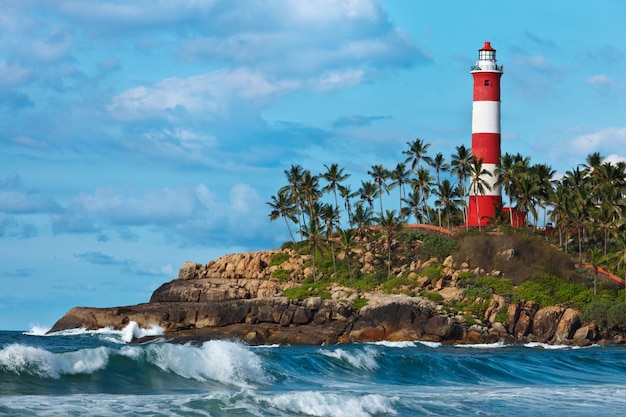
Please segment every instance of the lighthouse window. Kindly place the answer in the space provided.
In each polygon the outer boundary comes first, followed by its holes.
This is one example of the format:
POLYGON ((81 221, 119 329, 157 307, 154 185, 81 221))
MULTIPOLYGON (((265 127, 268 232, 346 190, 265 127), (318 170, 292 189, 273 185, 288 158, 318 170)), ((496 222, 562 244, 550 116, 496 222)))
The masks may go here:
POLYGON ((490 81, 488 80, 484 80, 484 86, 490 86, 490 81))

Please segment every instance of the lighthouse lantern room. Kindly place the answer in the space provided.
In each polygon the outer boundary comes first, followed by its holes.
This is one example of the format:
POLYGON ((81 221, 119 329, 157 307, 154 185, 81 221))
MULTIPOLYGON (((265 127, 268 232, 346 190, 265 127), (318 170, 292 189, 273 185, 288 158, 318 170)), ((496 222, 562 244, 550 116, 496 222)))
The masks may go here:
POLYGON ((474 82, 473 93, 472 122, 472 155, 482 162, 482 168, 489 173, 480 176, 481 182, 488 185, 482 191, 476 187, 470 187, 469 194, 467 223, 471 226, 478 226, 487 225, 494 215, 494 210, 502 208, 501 188, 496 180, 496 167, 499 162, 501 153, 500 108, 500 79, 503 73, 503 67, 496 62, 496 50, 491 47, 490 42, 486 42, 479 52, 478 59, 471 70, 474 82))

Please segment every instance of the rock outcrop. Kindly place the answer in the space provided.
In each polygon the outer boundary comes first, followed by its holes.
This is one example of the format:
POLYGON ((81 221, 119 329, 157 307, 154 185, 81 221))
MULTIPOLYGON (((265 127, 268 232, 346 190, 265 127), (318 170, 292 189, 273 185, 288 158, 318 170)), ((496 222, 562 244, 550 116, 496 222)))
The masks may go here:
MULTIPOLYGON (((532 301, 508 304, 502 296, 493 295, 484 316, 471 324, 465 316, 447 313, 431 301, 418 297, 368 292, 333 286, 330 299, 313 297, 302 300, 289 300, 284 295, 285 290, 300 284, 297 279, 305 275, 307 256, 298 256, 289 249, 228 255, 204 265, 187 261, 180 269, 178 277, 155 290, 149 302, 132 306, 108 308, 74 307, 54 325, 51 332, 80 327, 91 329, 109 327, 120 329, 133 322, 144 328, 157 325, 164 329, 166 339, 176 342, 200 342, 211 339, 238 339, 250 344, 305 344, 312 345, 380 341, 429 341, 447 343, 494 343, 502 340, 511 343, 536 342, 585 345, 597 340, 598 332, 593 325, 582 325, 579 312, 573 309, 556 306, 540 308, 532 301), (357 311, 352 306, 356 298, 367 299, 368 303, 357 311)), ((419 279, 419 267, 425 268, 433 262, 410 265, 407 272, 418 277, 416 281, 452 300, 458 300, 463 292, 452 286, 460 272, 453 268, 451 259, 445 259, 445 276, 433 283, 419 279)))

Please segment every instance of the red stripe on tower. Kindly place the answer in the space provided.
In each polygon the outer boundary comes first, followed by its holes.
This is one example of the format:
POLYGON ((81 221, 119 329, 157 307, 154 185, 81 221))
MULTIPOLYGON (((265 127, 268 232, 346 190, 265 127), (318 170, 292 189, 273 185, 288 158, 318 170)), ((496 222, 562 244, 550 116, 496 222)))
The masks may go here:
POLYGON ((487 225, 493 216, 495 208, 502 205, 501 187, 496 184, 495 169, 500 160, 501 150, 500 111, 500 80, 504 68, 496 62, 496 50, 491 47, 490 42, 485 42, 484 46, 479 51, 479 57, 471 71, 474 81, 472 119, 472 155, 482 160, 484 169, 492 174, 480 177, 492 188, 484 190, 484 194, 470 188, 468 207, 468 224, 472 226, 487 225))

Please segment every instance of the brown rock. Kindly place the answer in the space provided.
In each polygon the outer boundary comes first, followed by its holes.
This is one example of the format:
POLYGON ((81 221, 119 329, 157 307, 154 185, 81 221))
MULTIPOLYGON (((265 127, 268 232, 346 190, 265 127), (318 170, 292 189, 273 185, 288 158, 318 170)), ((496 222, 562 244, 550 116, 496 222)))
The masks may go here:
POLYGON ((536 336, 538 341, 544 343, 550 341, 555 334, 559 323, 564 312, 564 308, 557 306, 550 306, 539 309, 534 316, 532 324, 532 333, 536 336))
POLYGON ((554 343, 564 343, 572 339, 576 331, 581 326, 580 313, 577 309, 567 308, 563 314, 558 324, 556 331, 554 335, 554 343))

